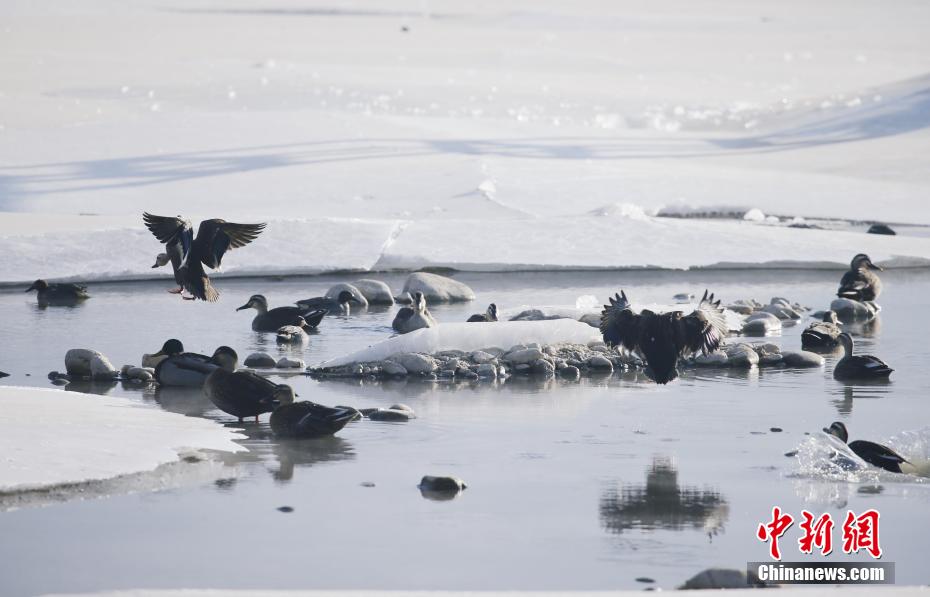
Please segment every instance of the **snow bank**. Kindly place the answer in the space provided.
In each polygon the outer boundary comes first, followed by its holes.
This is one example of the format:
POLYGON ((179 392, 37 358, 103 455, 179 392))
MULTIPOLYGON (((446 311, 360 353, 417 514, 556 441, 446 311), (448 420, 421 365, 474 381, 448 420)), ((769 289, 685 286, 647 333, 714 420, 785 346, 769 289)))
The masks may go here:
POLYGON ((180 452, 201 449, 234 452, 246 450, 232 440, 245 438, 209 420, 187 417, 135 405, 124 399, 55 390, 15 387, 0 387, 0 487, 0 492, 21 491, 67 484, 101 480, 154 469, 160 465, 177 462, 180 452))
POLYGON ((445 350, 473 351, 493 347, 497 347, 506 350, 515 345, 535 343, 542 345, 562 343, 586 344, 591 341, 601 341, 600 333, 590 325, 567 319, 554 320, 486 323, 452 323, 442 324, 434 328, 427 328, 391 338, 362 350, 324 362, 320 367, 332 367, 355 363, 379 361, 396 354, 412 352, 430 354, 445 350))

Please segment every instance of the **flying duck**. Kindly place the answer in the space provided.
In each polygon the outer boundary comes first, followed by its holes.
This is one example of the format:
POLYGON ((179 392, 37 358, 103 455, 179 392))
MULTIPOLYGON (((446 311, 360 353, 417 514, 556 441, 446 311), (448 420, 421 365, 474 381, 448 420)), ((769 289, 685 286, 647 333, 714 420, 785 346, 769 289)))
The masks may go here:
POLYGON ((836 295, 841 298, 846 298, 862 302, 867 301, 875 301, 880 294, 882 289, 881 279, 872 270, 883 271, 881 267, 873 264, 867 254, 858 254, 851 260, 850 269, 843 275, 836 295))
POLYGON ((846 332, 839 334, 838 339, 844 350, 844 356, 836 365, 833 372, 834 378, 838 380, 875 379, 888 378, 893 371, 886 363, 877 357, 870 355, 853 355, 854 343, 853 338, 846 332))
POLYGON ((348 423, 360 417, 359 411, 353 408, 328 407, 308 401, 294 402, 293 389, 289 393, 283 390, 278 397, 280 404, 272 413, 270 419, 270 425, 276 436, 284 438, 311 438, 332 435, 339 431, 348 423))
POLYGON ((679 358, 693 355, 699 352, 706 354, 717 349, 728 330, 719 301, 714 301, 714 296, 706 291, 697 309, 685 317, 681 311, 660 313, 644 310, 638 314, 634 313, 624 292, 609 299, 610 305, 604 305, 600 327, 604 342, 611 346, 619 346, 637 353, 647 365, 646 373, 658 384, 666 384, 677 377, 677 363, 679 358))
POLYGON ((218 347, 211 358, 201 354, 184 352, 180 341, 173 339, 166 342, 161 352, 155 355, 164 354, 169 355, 155 366, 155 380, 163 386, 202 387, 208 375, 217 368, 225 368, 231 371, 235 369, 238 357, 235 351, 227 346, 218 347))
POLYGON ((247 303, 239 307, 236 311, 253 308, 259 312, 252 321, 252 327, 253 331, 274 332, 285 326, 297 326, 306 330, 316 328, 326 314, 326 310, 321 309, 317 310, 305 309, 299 307, 287 306, 279 307, 269 310, 267 300, 263 295, 258 294, 251 296, 247 303))
POLYGON ((238 418, 240 422, 246 417, 255 416, 256 423, 260 414, 271 412, 279 405, 293 403, 294 393, 290 386, 283 384, 276 384, 266 378, 248 370, 231 371, 226 368, 217 368, 207 376, 204 385, 204 392, 217 408, 238 418))
POLYGON ((143 220, 146 226, 158 240, 166 245, 166 251, 175 273, 176 280, 180 279, 180 285, 195 298, 212 302, 218 299, 219 293, 213 286, 203 267, 218 268, 224 255, 228 250, 243 247, 256 238, 265 227, 265 223, 251 224, 238 224, 219 219, 204 220, 200 224, 195 239, 190 221, 177 217, 166 217, 143 213, 143 220))
POLYGON ((402 334, 407 333, 423 328, 437 327, 437 323, 427 309, 425 298, 421 292, 416 292, 410 298, 411 306, 399 309, 392 323, 393 329, 402 334))
POLYGON ((90 298, 86 286, 68 283, 58 283, 50 284, 46 281, 42 279, 37 279, 25 292, 36 290, 38 303, 43 306, 48 305, 68 306, 77 304, 84 300, 90 298))
POLYGON ((823 315, 822 321, 812 323, 801 333, 802 348, 806 350, 813 349, 833 349, 841 345, 838 338, 841 333, 840 324, 836 311, 828 310, 823 315))
POLYGON ((474 314, 467 319, 467 322, 498 322, 497 304, 491 303, 484 314, 474 314))
POLYGON ((900 473, 915 473, 919 472, 916 466, 905 459, 889 447, 869 441, 859 440, 848 442, 848 432, 846 426, 841 422, 834 422, 827 428, 823 428, 824 432, 838 438, 844 443, 858 456, 867 463, 891 472, 900 473))
POLYGON ((341 313, 348 315, 350 312, 350 304, 354 303, 359 305, 363 304, 348 290, 341 291, 336 299, 324 297, 316 297, 297 301, 296 304, 299 308, 306 310, 325 310, 328 314, 341 313))

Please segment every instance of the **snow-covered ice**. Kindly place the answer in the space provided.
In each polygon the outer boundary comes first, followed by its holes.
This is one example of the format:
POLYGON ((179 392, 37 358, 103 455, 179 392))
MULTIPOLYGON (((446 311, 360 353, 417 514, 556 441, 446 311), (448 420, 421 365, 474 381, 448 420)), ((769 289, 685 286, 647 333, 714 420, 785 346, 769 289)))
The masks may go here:
POLYGON ((136 405, 125 399, 56 390, 18 387, 0 387, 0 487, 1 492, 20 491, 109 479, 119 476, 153 470, 160 465, 177 462, 181 454, 193 450, 246 451, 233 440, 245 437, 212 421, 184 416, 136 405))
POLYGON ((879 3, 764 1, 734 4, 674 0, 657 7, 628 0, 558 3, 521 0, 463 5, 452 1, 358 0, 350 10, 283 9, 273 0, 124 3, 110 0, 76 3, 12 0, 0 6, 5 77, 0 85, 0 246, 0 282, 53 278, 147 277, 168 272, 148 269, 160 246, 141 226, 140 212, 270 222, 258 241, 224 260, 227 274, 303 272, 444 266, 481 270, 622 267, 708 267, 728 264, 841 265, 862 250, 891 266, 930 262, 930 240, 907 235, 878 239, 872 235, 786 227, 793 217, 930 225, 930 167, 930 7, 918 0, 899 1, 892 12, 879 3), (731 221, 654 218, 659 215, 729 214, 731 221))
POLYGON ((332 367, 355 363, 379 361, 397 354, 414 352, 428 354, 446 350, 474 351, 494 347, 506 350, 514 346, 535 343, 542 345, 562 343, 584 344, 602 340, 599 331, 589 325, 568 319, 485 323, 445 323, 433 328, 426 328, 394 337, 364 349, 322 363, 321 367, 332 367))

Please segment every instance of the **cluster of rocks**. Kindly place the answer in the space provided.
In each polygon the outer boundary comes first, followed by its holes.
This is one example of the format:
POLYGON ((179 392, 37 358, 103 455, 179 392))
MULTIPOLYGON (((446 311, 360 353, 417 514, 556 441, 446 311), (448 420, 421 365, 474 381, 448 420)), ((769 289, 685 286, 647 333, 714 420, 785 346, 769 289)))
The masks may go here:
POLYGON ((62 384, 74 380, 107 381, 123 380, 144 383, 152 382, 154 378, 154 369, 147 367, 139 367, 125 364, 121 369, 116 369, 105 355, 96 350, 88 349, 70 349, 65 356, 65 362, 66 372, 51 371, 47 376, 53 383, 62 384))
POLYGON ((422 293, 428 303, 458 302, 475 300, 475 293, 470 287, 463 283, 448 277, 426 272, 415 272, 408 276, 401 292, 395 297, 390 288, 385 282, 373 279, 360 279, 350 283, 340 283, 333 286, 326 292, 325 297, 336 300, 342 291, 349 291, 363 308, 369 305, 390 305, 409 302, 408 294, 422 293))
MULTIPOLYGON (((879 305, 872 301, 858 301, 847 298, 836 298, 831 302, 830 309, 836 312, 839 320, 844 323, 868 322, 874 318, 881 309, 879 305)), ((822 318, 823 312, 814 313, 815 318, 822 318)))
POLYGON ((764 336, 780 331, 783 327, 793 325, 798 322, 809 308, 781 297, 773 297, 767 305, 753 299, 739 299, 726 306, 726 308, 739 314, 747 316, 743 323, 741 333, 750 336, 764 336))
POLYGON ((502 380, 514 375, 549 377, 558 376, 567 379, 577 379, 584 375, 609 374, 614 371, 642 365, 639 360, 611 349, 601 342, 592 342, 588 344, 559 344, 542 346, 536 343, 514 346, 507 350, 494 347, 470 352, 455 350, 440 351, 434 354, 412 353, 400 353, 381 361, 309 369, 310 374, 315 377, 338 377, 384 379, 415 376, 426 380, 458 380, 485 381, 502 380))
POLYGON ((256 352, 247 356, 243 362, 244 366, 252 368, 263 368, 300 369, 306 368, 306 364, 303 360, 286 356, 276 359, 270 354, 263 352, 256 352))
POLYGON ((690 364, 700 367, 715 367, 750 368, 754 366, 763 367, 794 367, 798 368, 819 367, 824 364, 824 357, 808 351, 782 351, 780 347, 772 343, 751 344, 743 343, 722 345, 718 350, 706 355, 699 355, 690 360, 690 364))

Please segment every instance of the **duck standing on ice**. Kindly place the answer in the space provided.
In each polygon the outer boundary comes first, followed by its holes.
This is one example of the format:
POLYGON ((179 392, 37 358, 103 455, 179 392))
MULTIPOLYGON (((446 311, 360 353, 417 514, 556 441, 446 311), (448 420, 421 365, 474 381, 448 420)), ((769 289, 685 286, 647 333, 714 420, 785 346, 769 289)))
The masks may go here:
POLYGON ((714 301, 714 297, 706 291, 697 309, 685 316, 681 311, 658 313, 645 309, 639 313, 634 313, 624 292, 609 299, 610 304, 603 307, 600 329, 605 343, 612 346, 620 346, 638 354, 647 365, 646 372, 657 384, 666 384, 678 376, 677 365, 679 358, 691 356, 699 352, 706 354, 717 349, 728 330, 719 301, 714 301))
MULTIPOLYGON (((158 240, 166 245, 166 253, 175 273, 175 278, 181 282, 181 289, 176 290, 177 294, 186 289, 194 298, 213 302, 218 299, 219 293, 213 286, 203 267, 218 268, 221 264, 222 258, 228 250, 243 247, 256 238, 265 227, 265 223, 251 224, 238 224, 219 219, 204 220, 200 224, 195 239, 191 222, 178 217, 166 217, 143 213, 143 220, 146 226, 158 240)), ((156 266, 165 259, 157 258, 156 266)))
POLYGON ((880 266, 874 265, 867 254, 858 254, 851 260, 850 269, 843 275, 836 295, 840 298, 845 298, 863 302, 876 300, 880 294, 882 289, 881 279, 873 271, 884 271, 880 266))

